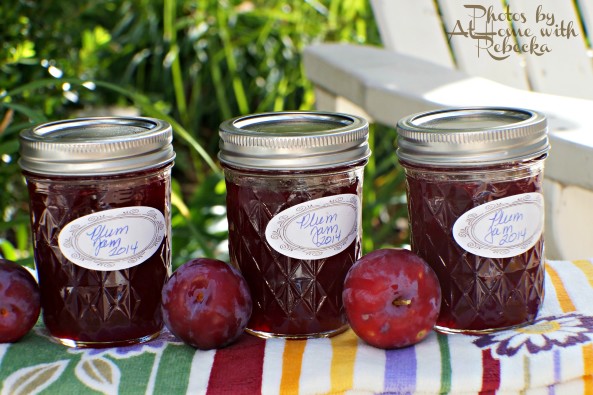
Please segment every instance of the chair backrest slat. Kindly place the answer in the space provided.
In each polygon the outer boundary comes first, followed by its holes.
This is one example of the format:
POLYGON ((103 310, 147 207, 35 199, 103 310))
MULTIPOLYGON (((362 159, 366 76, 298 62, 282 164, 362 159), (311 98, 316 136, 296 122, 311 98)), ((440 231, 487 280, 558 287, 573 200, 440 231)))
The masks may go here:
POLYGON ((427 60, 449 68, 455 68, 449 47, 444 35, 441 19, 433 0, 371 0, 373 10, 380 32, 384 47, 389 50, 427 60))
POLYGON ((451 45, 459 68, 469 74, 483 77, 522 89, 529 89, 528 80, 521 56, 514 54, 503 60, 496 60, 490 54, 499 57, 492 46, 501 40, 495 39, 491 42, 486 39, 488 33, 494 28, 501 28, 510 27, 504 22, 488 23, 488 15, 491 11, 495 16, 504 12, 502 2, 494 0, 473 0, 469 2, 462 2, 458 0, 443 0, 439 2, 447 32, 454 35, 449 36, 451 45), (476 37, 483 36, 485 39, 470 38, 470 22, 474 29, 473 33, 476 37), (458 34, 462 32, 468 33, 468 37, 458 34))
POLYGON ((557 0, 545 2, 529 0, 473 0, 469 2, 461 0, 370 0, 385 48, 400 53, 431 61, 450 68, 457 68, 469 74, 483 77, 515 87, 547 93, 593 99, 593 65, 591 45, 585 36, 588 31, 593 38, 593 0, 557 0), (511 36, 505 41, 503 36, 506 30, 511 36), (516 49, 524 49, 519 54, 516 49))
MULTIPOLYGON (((559 0, 544 2, 535 2, 531 0, 508 0, 512 8, 525 12, 527 21, 517 23, 517 28, 530 29, 541 46, 546 45, 550 51, 540 56, 532 54, 525 56, 526 65, 533 90, 547 93, 593 99, 593 64, 588 51, 585 34, 581 27, 579 15, 571 0, 559 0)), ((528 46, 532 39, 519 37, 520 42, 528 46)))
POLYGON ((578 7, 577 12, 581 11, 580 12, 582 19, 585 24, 585 28, 588 32, 589 39, 593 38, 593 2, 590 0, 578 0, 576 3, 578 7))

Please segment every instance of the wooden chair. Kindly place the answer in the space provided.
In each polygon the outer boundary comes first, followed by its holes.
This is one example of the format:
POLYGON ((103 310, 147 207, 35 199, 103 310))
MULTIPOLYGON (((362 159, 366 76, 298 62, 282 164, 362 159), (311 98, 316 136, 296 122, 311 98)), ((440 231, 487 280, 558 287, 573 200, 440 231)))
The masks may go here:
POLYGON ((327 43, 312 45, 304 50, 304 63, 308 78, 315 84, 318 109, 355 113, 366 117, 371 121, 394 126, 401 117, 416 112, 451 106, 504 106, 529 108, 541 111, 548 116, 552 149, 546 162, 544 190, 546 202, 546 256, 551 259, 573 259, 593 256, 593 232, 590 227, 593 220, 593 69, 589 33, 593 36, 593 2, 586 0, 559 0, 544 2, 525 0, 370 0, 380 31, 384 48, 359 45, 327 43))

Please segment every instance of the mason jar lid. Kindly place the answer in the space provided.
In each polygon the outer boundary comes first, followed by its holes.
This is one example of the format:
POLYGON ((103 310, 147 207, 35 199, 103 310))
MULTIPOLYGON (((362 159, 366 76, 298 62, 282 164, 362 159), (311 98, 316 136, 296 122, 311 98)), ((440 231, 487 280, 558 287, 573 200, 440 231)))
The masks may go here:
POLYGON ((306 112, 283 112, 265 113, 243 116, 225 121, 220 125, 220 147, 219 158, 222 164, 242 168, 268 170, 305 169, 316 169, 350 164, 368 158, 371 154, 368 144, 368 122, 362 118, 346 114, 326 112, 306 112))
POLYGON ((548 142, 547 121, 544 115, 531 110, 499 107, 475 107, 473 108, 462 108, 444 109, 412 115, 402 119, 397 123, 398 139, 397 154, 400 160, 408 163, 430 165, 467 166, 498 164, 536 158, 548 152, 550 147, 548 142))
POLYGON ((33 173, 47 175, 76 176, 108 175, 136 171, 159 166, 173 161, 175 157, 172 145, 173 134, 171 126, 166 122, 158 119, 139 117, 97 117, 95 118, 83 118, 46 123, 22 131, 20 135, 20 165, 23 170, 33 173))

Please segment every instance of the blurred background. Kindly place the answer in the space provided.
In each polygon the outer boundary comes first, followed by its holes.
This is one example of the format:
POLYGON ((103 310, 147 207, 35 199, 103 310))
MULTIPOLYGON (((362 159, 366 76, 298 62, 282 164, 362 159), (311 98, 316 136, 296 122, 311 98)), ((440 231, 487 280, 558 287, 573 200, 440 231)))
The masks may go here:
MULTIPOLYGON (((368 0, 308 0, 292 2, 281 0, 242 1, 186 0, 103 0, 71 1, 53 0, 7 0, 0 5, 0 183, 0 256, 29 266, 33 264, 27 193, 18 163, 18 132, 41 122, 85 116, 120 115, 142 115, 164 119, 174 126, 177 158, 173 173, 173 266, 177 267, 190 258, 204 256, 226 259, 227 238, 224 179, 216 157, 218 150, 218 126, 223 120, 244 114, 271 111, 315 109, 315 99, 311 85, 304 74, 301 55, 303 48, 316 42, 345 42, 380 45, 380 39, 368 0)), ((366 168, 363 202, 363 247, 365 253, 377 248, 406 244, 408 239, 403 175, 396 163, 394 152, 395 132, 394 127, 371 125, 371 146, 374 154, 366 168)))

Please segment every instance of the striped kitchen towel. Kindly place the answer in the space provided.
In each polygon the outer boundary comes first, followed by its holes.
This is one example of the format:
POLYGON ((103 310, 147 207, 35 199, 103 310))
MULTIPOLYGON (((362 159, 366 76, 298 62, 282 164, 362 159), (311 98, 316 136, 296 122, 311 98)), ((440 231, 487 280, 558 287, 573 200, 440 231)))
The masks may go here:
MULTIPOLYGON (((593 262, 588 260, 578 261, 549 261, 546 267, 546 293, 544 305, 536 322, 531 326, 479 336, 431 334, 426 340, 412 347, 385 351, 368 346, 349 331, 333 338, 298 341, 245 339, 245 348, 230 349, 225 352, 236 353, 225 365, 207 365, 211 372, 189 388, 190 393, 208 392, 213 394, 228 388, 228 383, 212 379, 220 374, 229 377, 236 372, 253 369, 248 377, 261 377, 261 382, 244 393, 294 394, 351 393, 435 394, 440 393, 500 393, 593 394, 593 262)), ((234 389, 242 391, 239 381, 234 389)), ((203 364, 195 369, 205 369, 203 364)))
POLYGON ((189 394, 435 394, 441 393, 462 394, 593 394, 593 260, 576 261, 549 261, 546 265, 546 294, 543 308, 535 323, 529 326, 480 336, 431 334, 422 342, 412 347, 386 351, 368 346, 349 331, 332 338, 295 341, 280 339, 264 340, 244 334, 237 343, 221 350, 199 351, 185 345, 166 331, 157 340, 139 345, 109 349, 83 350, 69 349, 49 341, 44 326, 40 324, 20 342, 13 344, 0 344, 0 394, 60 393, 88 393, 90 389, 98 393, 189 394))

